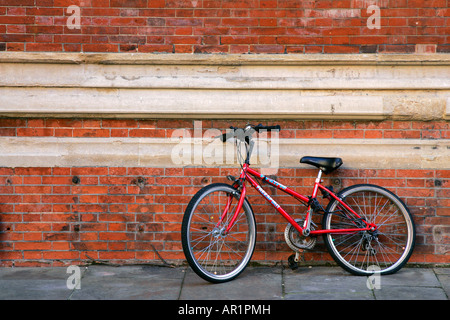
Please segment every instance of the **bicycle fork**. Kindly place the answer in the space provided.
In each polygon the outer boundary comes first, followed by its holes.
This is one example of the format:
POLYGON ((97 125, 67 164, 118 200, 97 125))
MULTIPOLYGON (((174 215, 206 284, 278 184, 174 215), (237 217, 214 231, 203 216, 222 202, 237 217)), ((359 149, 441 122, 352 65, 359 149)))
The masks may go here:
MULTIPOLYGON (((242 184, 242 187, 239 200, 232 217, 228 224, 228 225, 225 230, 222 230, 222 235, 226 235, 233 226, 236 221, 240 211, 242 209, 243 203, 245 199, 246 193, 246 189, 245 184, 242 184)), ((228 196, 227 203, 221 216, 217 224, 216 223, 216 228, 219 228, 220 224, 224 221, 227 216, 230 209, 231 205, 233 199, 236 194, 240 193, 236 190, 228 196)))

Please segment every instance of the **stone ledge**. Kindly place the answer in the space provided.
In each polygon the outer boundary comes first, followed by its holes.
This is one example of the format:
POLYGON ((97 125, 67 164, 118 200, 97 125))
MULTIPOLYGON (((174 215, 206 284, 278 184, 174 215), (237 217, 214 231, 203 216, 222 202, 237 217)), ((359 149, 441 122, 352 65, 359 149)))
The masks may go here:
POLYGON ((226 54, 163 54, 141 53, 72 53, 50 52, 4 52, 0 54, 0 63, 60 63, 75 64, 127 64, 186 65, 229 65, 233 66, 252 65, 340 65, 342 64, 348 65, 450 65, 450 54, 226 54))
POLYGON ((150 118, 304 119, 425 120, 450 119, 450 82, 449 75, 450 55, 443 54, 423 55, 248 55, 144 54, 125 53, 115 54, 59 53, 35 53, 5 52, 0 54, 0 96, 0 116, 15 117, 95 117, 150 118))
POLYGON ((78 114, 107 117, 112 115, 124 117, 141 117, 170 118, 182 116, 184 118, 263 118, 331 118, 356 119, 360 118, 383 119, 383 111, 382 98, 377 96, 348 96, 344 95, 324 96, 313 96, 297 91, 234 90, 231 94, 229 90, 196 90, 174 89, 160 90, 126 89, 70 88, 42 88, 30 87, 25 90, 21 88, 0 88, 0 94, 2 98, 0 104, 1 114, 11 116, 29 115, 54 116, 73 116, 78 114))
POLYGON ((135 65, 113 65, 38 63, 0 63, 0 87, 39 87, 108 88, 147 89, 209 89, 242 90, 262 89, 267 90, 450 90, 450 83, 447 70, 441 66, 410 66, 340 65, 329 66, 317 64, 312 64, 308 66, 282 65, 277 66, 269 65, 217 66, 209 65, 135 65))
MULTIPOLYGON (((196 163, 194 152, 186 158, 188 163, 181 161, 177 163, 173 161, 172 156, 175 147, 179 146, 182 151, 189 150, 196 152, 195 146, 188 142, 176 139, 150 138, 66 138, 44 137, 39 138, 27 137, 0 137, 0 146, 2 153, 0 157, 0 166, 28 167, 89 166, 133 166, 160 167, 203 166, 214 167, 218 166, 233 167, 236 163, 228 164, 226 160, 219 164, 205 157, 200 163, 196 163)), ((342 157, 344 161, 344 167, 366 169, 418 169, 450 169, 450 140, 384 139, 280 139, 278 147, 279 153, 278 161, 270 163, 281 167, 299 167, 306 168, 311 167, 299 163, 299 159, 303 156, 331 156, 342 157)), ((253 157, 252 162, 256 167, 262 164, 257 154, 253 157)), ((216 146, 210 144, 210 148, 224 148, 228 146, 217 142, 216 146)), ((204 140, 202 150, 207 146, 210 140, 204 140)), ((269 145, 270 152, 276 152, 277 148, 269 145)), ((230 143, 229 148, 224 150, 234 150, 234 146, 230 143)))

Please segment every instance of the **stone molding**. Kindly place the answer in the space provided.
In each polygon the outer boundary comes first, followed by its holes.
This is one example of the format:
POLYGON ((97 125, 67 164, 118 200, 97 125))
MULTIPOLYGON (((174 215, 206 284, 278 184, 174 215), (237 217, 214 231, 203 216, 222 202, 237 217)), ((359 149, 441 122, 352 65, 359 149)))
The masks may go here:
POLYGON ((0 57, 0 63, 46 63, 69 64, 116 64, 173 65, 232 65, 236 66, 247 65, 312 65, 381 65, 450 65, 450 54, 444 54, 225 54, 163 54, 141 53, 92 53, 32 52, 1 52, 0 57))
MULTIPOLYGON (((196 162, 194 145, 188 143, 181 147, 185 150, 191 150, 190 156, 184 158, 184 163, 174 162, 172 156, 175 147, 185 142, 179 139, 153 138, 67 138, 45 137, 36 138, 32 137, 0 137, 0 146, 2 153, 0 160, 0 166, 35 167, 93 166, 124 167, 191 167, 195 166, 212 167, 236 167, 238 162, 230 163, 224 159, 222 163, 214 162, 214 158, 208 158, 204 152, 199 152, 201 162, 196 162)), ((254 154, 252 161, 255 167, 285 167, 314 168, 298 162, 302 156, 331 156, 342 157, 344 161, 344 168, 373 169, 450 169, 450 141, 446 140, 393 139, 280 139, 277 148, 268 147, 269 152, 278 151, 279 157, 273 161, 262 163, 258 154, 254 154)), ((202 142, 203 151, 212 141, 205 138, 202 142)), ((216 142, 219 148, 227 148, 222 143, 216 142)), ((230 143, 230 149, 225 150, 234 150, 234 145, 230 143)))
POLYGON ((385 119, 416 120, 450 120, 450 54, 418 54, 382 55, 378 54, 332 55, 234 55, 206 54, 66 53, 39 53, 5 52, 0 54, 0 116, 79 117, 189 118, 270 119, 356 119, 379 120, 385 119))

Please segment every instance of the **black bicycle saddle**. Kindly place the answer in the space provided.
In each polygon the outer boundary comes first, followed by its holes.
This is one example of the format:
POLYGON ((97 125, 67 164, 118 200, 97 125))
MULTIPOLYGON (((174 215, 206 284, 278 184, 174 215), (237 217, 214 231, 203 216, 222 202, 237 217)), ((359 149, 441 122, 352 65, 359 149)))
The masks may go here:
POLYGON ((317 157, 305 156, 300 159, 300 163, 303 163, 312 165, 318 168, 324 172, 326 174, 333 172, 335 170, 340 167, 343 163, 342 159, 340 158, 322 157, 317 157))

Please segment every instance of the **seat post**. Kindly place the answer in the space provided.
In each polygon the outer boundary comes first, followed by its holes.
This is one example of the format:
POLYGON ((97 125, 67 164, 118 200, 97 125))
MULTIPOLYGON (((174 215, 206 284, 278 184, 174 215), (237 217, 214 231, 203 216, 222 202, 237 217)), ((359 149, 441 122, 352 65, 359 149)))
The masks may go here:
POLYGON ((310 232, 310 228, 312 217, 312 215, 314 211, 313 205, 311 204, 311 200, 315 199, 317 195, 319 187, 318 187, 320 183, 322 174, 322 170, 320 168, 319 171, 317 178, 316 178, 313 191, 312 196, 309 203, 308 204, 308 210, 304 224, 303 236, 308 236, 310 232))
POLYGON ((319 168, 319 172, 317 177, 315 181, 312 197, 313 198, 315 198, 317 196, 318 188, 319 188, 318 186, 320 183, 322 174, 322 170, 320 169, 319 168))
POLYGON ((323 173, 321 169, 319 169, 319 172, 315 182, 318 183, 320 183, 322 174, 323 173))

